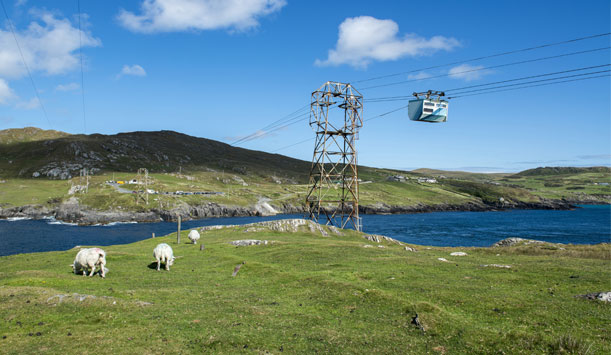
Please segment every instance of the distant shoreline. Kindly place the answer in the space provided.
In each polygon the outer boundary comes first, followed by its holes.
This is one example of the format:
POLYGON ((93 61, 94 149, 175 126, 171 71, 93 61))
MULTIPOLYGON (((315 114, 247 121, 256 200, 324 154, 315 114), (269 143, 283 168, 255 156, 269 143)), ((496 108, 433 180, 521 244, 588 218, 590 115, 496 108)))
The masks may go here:
MULTIPOLYGON (((165 221, 174 222, 180 216, 182 221, 196 220, 207 218, 260 216, 271 215, 262 213, 253 207, 227 206, 211 203, 203 205, 184 207, 180 209, 170 210, 161 210, 153 209, 147 212, 109 211, 100 211, 89 209, 85 206, 73 205, 63 205, 50 209, 40 205, 30 205, 7 208, 0 208, 0 220, 17 219, 30 219, 34 220, 51 219, 67 224, 88 225, 107 225, 113 223, 149 223, 165 221)), ((544 200, 536 203, 528 203, 520 202, 489 204, 472 202, 458 205, 446 204, 429 205, 419 204, 411 206, 389 205, 382 203, 360 206, 359 210, 361 214, 407 214, 437 212, 478 212, 512 210, 568 210, 578 208, 577 205, 607 205, 603 203, 593 203, 589 201, 544 200)), ((289 205, 283 205, 274 207, 278 214, 305 214, 304 207, 289 205)))

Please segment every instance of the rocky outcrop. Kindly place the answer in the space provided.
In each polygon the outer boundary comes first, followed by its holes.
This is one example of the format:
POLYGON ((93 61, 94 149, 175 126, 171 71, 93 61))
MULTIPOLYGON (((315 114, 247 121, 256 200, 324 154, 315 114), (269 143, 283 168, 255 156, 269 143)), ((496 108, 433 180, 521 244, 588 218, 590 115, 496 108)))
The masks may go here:
MULTIPOLYGON (((197 219, 217 217, 259 216, 279 214, 303 214, 305 210, 304 206, 297 206, 290 204, 270 204, 267 199, 262 199, 254 206, 234 206, 222 205, 212 202, 194 206, 184 203, 170 210, 163 210, 153 209, 147 212, 114 211, 99 211, 80 205, 76 197, 72 197, 55 208, 33 205, 29 205, 18 207, 0 208, 0 218, 24 218, 39 219, 52 217, 61 221, 86 225, 91 224, 103 224, 115 222, 135 222, 177 221, 179 215, 183 221, 197 219)), ((367 214, 396 214, 453 211, 493 211, 510 208, 531 209, 570 209, 576 207, 568 203, 558 200, 546 200, 540 203, 501 204, 503 208, 496 205, 489 205, 473 202, 458 205, 446 204, 428 205, 420 204, 409 206, 388 205, 383 203, 378 203, 373 205, 359 206, 360 213, 367 214)))
POLYGON ((76 197, 72 197, 65 202, 61 204, 55 209, 53 217, 58 220, 73 223, 77 223, 82 225, 105 224, 115 222, 156 222, 161 220, 158 213, 154 211, 146 212, 111 211, 100 211, 92 210, 86 207, 81 207, 76 197))
POLYGON ((577 208, 569 202, 562 200, 551 200, 543 199, 538 202, 525 202, 505 201, 492 204, 488 204, 481 202, 469 202, 462 204, 439 204, 431 205, 419 204, 407 206, 395 205, 388 205, 384 203, 378 203, 371 205, 363 205, 359 206, 359 212, 366 214, 393 214, 416 213, 436 212, 459 211, 471 211, 475 212, 504 210, 509 209, 532 209, 555 210, 567 210, 577 208))
POLYGON ((6 208, 0 208, 0 219, 18 218, 41 219, 51 217, 52 215, 52 211, 45 207, 40 205, 25 205, 25 206, 6 208))
POLYGON ((510 237, 512 238, 507 238, 499 241, 493 244, 492 247, 509 247, 519 245, 540 244, 546 243, 547 242, 537 240, 520 238, 518 237, 510 237))

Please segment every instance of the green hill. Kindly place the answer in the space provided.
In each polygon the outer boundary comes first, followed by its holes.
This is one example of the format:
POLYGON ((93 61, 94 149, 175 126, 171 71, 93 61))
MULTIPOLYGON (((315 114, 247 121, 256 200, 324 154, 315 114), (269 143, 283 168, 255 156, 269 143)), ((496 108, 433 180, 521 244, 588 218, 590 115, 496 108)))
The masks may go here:
MULTIPOLYGON (((311 163, 280 155, 234 147, 224 143, 170 131, 120 133, 113 135, 70 135, 59 132, 27 128, 0 131, 4 144, 0 144, 0 217, 20 217, 19 211, 2 211, 2 208, 41 204, 51 210, 48 214, 58 216, 55 209, 71 197, 75 197, 81 205, 97 211, 153 212, 165 216, 180 214, 183 218, 258 213, 256 206, 260 201, 267 201, 279 212, 302 213, 311 163), (151 179, 148 188, 160 193, 143 205, 131 192, 142 187, 126 184, 121 191, 107 184, 107 180, 128 181, 134 179, 139 168, 147 168, 151 179), (87 168, 91 176, 87 194, 69 195, 72 186, 87 183, 78 176, 82 168, 87 168), (178 191, 190 193, 184 195, 170 194, 178 191), (214 194, 195 194, 195 192, 214 192, 214 194)), ((568 208, 570 203, 611 203, 611 178, 607 168, 559 168, 566 174, 489 174, 421 169, 411 172, 359 166, 360 203, 365 213, 396 213, 459 210, 488 210, 502 208, 568 208)))
POLYGON ((8 145, 18 143, 37 141, 40 141, 65 137, 69 135, 68 133, 52 130, 43 130, 38 128, 32 127, 26 127, 21 129, 12 129, 0 130, 0 145, 8 145))
POLYGON ((194 137, 172 131, 138 132, 121 133, 113 135, 71 135, 54 131, 43 131, 35 129, 34 134, 30 137, 31 128, 0 131, 0 137, 7 137, 3 141, 11 143, 0 145, 0 170, 3 177, 43 177, 62 179, 79 175, 79 169, 87 168, 95 173, 103 171, 128 172, 135 172, 140 168, 147 168, 150 172, 206 171, 207 169, 224 170, 235 173, 268 176, 273 174, 302 181, 306 180, 310 163, 280 155, 234 147, 227 144, 203 138, 194 137))
POLYGON ((526 170, 515 174, 515 176, 541 176, 564 175, 574 175, 579 174, 590 173, 611 174, 611 168, 607 167, 587 167, 583 168, 575 167, 538 167, 538 168, 526 170))

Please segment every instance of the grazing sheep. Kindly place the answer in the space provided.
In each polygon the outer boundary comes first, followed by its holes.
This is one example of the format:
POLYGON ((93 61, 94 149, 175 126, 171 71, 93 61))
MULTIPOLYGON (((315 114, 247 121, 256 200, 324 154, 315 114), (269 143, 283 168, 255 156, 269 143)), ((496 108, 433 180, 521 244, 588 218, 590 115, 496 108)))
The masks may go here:
POLYGON ((72 265, 73 271, 77 275, 80 271, 85 277, 87 268, 91 270, 89 276, 93 276, 96 266, 99 267, 101 277, 104 278, 107 269, 105 267, 106 262, 105 255, 105 251, 99 248, 87 248, 81 250, 78 252, 72 265))
POLYGON ((172 266, 175 259, 172 248, 166 243, 161 243, 156 246, 153 252, 153 255, 156 260, 157 264, 157 271, 159 271, 161 262, 165 263, 165 268, 168 272, 170 270, 169 267, 172 266))
POLYGON ((197 244, 197 242, 200 238, 200 234, 196 231, 198 230, 191 230, 188 235, 188 237, 192 242, 193 244, 197 244))

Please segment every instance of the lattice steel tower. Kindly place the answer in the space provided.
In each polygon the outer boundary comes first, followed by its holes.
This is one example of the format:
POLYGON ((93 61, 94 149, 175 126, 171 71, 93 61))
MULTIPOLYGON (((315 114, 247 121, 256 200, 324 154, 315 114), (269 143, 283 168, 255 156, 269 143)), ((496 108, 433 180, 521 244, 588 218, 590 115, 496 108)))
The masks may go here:
POLYGON ((359 216, 359 198, 356 142, 359 130, 362 126, 363 98, 361 94, 349 84, 334 82, 327 82, 311 94, 310 125, 316 133, 316 139, 309 181, 309 187, 306 199, 306 206, 310 218, 317 222, 326 218, 326 223, 343 228, 350 223, 358 232, 362 228, 359 216))

